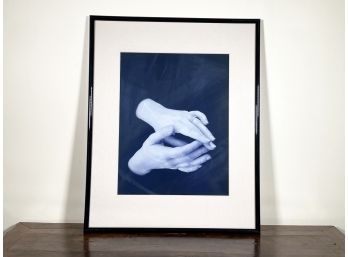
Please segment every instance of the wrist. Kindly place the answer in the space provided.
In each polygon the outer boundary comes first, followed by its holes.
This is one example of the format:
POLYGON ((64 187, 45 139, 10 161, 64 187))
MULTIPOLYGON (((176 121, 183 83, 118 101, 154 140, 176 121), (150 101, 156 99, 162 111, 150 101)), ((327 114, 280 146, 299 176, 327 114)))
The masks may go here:
POLYGON ((144 175, 150 172, 151 170, 150 168, 146 167, 145 163, 142 161, 141 154, 139 154, 139 151, 141 151, 141 149, 137 151, 128 162, 128 166, 130 170, 134 173, 138 175, 144 175))
POLYGON ((164 114, 163 113, 167 112, 168 109, 156 102, 151 99, 148 98, 143 100, 138 104, 138 106, 136 110, 136 116, 140 119, 147 123, 151 126, 156 130, 161 127, 159 121, 161 120, 160 116, 164 114))

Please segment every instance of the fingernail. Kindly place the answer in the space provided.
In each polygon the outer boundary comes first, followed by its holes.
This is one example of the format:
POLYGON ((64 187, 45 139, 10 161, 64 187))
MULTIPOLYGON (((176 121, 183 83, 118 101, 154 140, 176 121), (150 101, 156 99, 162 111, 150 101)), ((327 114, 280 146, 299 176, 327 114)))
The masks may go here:
POLYGON ((207 161, 211 159, 211 156, 207 156, 206 159, 207 161))
POLYGON ((205 147, 209 150, 213 150, 213 146, 212 148, 209 142, 208 144, 204 144, 205 147))
POLYGON ((212 142, 209 143, 210 147, 212 147, 214 150, 216 147, 216 145, 212 142))
POLYGON ((216 138, 213 136, 211 136, 211 140, 214 141, 216 138))

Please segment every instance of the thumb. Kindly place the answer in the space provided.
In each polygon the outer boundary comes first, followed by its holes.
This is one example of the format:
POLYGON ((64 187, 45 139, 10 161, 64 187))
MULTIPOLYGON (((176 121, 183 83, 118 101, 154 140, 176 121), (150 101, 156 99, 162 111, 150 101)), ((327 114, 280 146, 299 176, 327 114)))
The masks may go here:
POLYGON ((144 145, 152 145, 160 142, 165 138, 170 136, 174 134, 174 127, 172 126, 167 126, 160 129, 159 130, 152 134, 147 138, 143 144, 144 145))

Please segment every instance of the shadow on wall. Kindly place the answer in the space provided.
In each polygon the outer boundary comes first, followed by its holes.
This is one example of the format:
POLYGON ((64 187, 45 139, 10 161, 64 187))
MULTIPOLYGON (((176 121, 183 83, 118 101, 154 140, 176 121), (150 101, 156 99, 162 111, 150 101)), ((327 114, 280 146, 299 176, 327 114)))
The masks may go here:
POLYGON ((271 121, 269 99, 269 91, 267 77, 267 70, 266 53, 264 32, 263 30, 264 26, 262 21, 261 25, 260 50, 260 85, 261 106, 260 110, 261 114, 260 129, 260 184, 261 192, 261 224, 278 224, 278 219, 277 202, 274 169, 273 159, 272 138, 271 121))
POLYGON ((86 173, 86 164, 87 142, 87 134, 88 92, 88 65, 89 43, 89 19, 87 16, 83 44, 83 54, 81 71, 80 88, 79 88, 77 112, 75 127, 71 160, 70 165, 70 172, 67 190, 64 222, 83 222, 84 212, 85 189, 86 173))

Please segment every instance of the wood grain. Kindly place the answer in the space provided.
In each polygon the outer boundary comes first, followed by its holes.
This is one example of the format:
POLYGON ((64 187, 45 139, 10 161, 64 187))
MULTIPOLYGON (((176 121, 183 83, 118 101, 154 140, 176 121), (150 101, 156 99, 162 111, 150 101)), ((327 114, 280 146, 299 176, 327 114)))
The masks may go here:
POLYGON ((261 235, 233 235, 225 233, 201 233, 197 234, 179 233, 150 233, 137 233, 129 234, 125 233, 111 234, 95 234, 83 235, 83 224, 59 224, 37 223, 19 223, 4 235, 4 256, 13 257, 39 257, 44 256, 61 257, 71 256, 78 257, 82 256, 87 257, 128 257, 132 256, 139 257, 151 256, 156 257, 223 257, 227 256, 246 257, 259 256, 276 257, 333 257, 344 256, 344 235, 334 227, 328 226, 262 226, 261 235))

